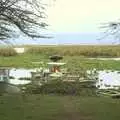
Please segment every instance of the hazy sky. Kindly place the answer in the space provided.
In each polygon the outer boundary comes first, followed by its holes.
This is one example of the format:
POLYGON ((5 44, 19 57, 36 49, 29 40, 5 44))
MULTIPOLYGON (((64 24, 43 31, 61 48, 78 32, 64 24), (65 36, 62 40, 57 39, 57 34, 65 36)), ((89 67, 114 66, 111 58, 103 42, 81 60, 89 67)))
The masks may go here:
POLYGON ((109 21, 115 21, 119 19, 120 17, 120 0, 56 0, 56 1, 54 4, 52 1, 49 3, 53 5, 50 7, 49 8, 47 12, 48 12, 48 21, 51 26, 51 28, 53 31, 62 32, 95 32, 99 31, 100 22, 101 23, 105 23, 109 21))
MULTIPOLYGON (((102 35, 100 34, 102 30, 99 28, 101 25, 101 23, 106 23, 120 20, 120 0, 42 0, 45 2, 49 4, 50 5, 46 10, 47 15, 48 13, 48 22, 50 26, 49 28, 50 34, 51 32, 54 34, 52 39, 38 39, 38 42, 34 41, 33 42, 33 43, 48 44, 110 44, 116 40, 113 38, 104 38, 104 39, 100 41, 96 40, 102 37, 102 35)), ((29 43, 28 42, 27 38, 23 40, 23 38, 20 38, 22 42, 27 43, 29 43)))

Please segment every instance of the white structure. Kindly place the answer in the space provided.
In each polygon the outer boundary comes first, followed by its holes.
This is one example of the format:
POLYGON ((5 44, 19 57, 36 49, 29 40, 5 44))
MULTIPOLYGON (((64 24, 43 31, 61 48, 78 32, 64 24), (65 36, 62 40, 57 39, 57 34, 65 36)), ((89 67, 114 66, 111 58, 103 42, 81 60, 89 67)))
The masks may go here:
POLYGON ((25 48, 17 47, 19 48, 14 48, 14 50, 18 53, 24 53, 25 52, 25 48))

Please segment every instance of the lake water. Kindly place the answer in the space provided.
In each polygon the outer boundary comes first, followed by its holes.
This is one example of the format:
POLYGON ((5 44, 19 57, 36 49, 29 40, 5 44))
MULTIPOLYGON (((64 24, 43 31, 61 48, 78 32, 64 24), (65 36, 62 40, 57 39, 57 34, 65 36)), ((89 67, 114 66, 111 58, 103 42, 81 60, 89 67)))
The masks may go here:
POLYGON ((28 84, 32 81, 23 79, 26 78, 31 78, 31 72, 35 71, 35 69, 21 69, 23 68, 19 69, 11 68, 9 73, 10 79, 9 78, 8 83, 4 82, 3 83, 3 79, 0 83, 0 93, 7 93, 5 92, 10 93, 20 93, 20 91, 21 91, 19 87, 16 86, 19 85, 23 85, 28 84), (21 81, 20 78, 23 78, 21 81))
MULTIPOLYGON (((96 82, 96 86, 100 89, 116 88, 117 89, 120 85, 120 71, 102 70, 104 71, 97 71, 97 78, 98 78, 96 82)), ((35 69, 22 69, 24 68, 18 69, 12 68, 10 71, 11 80, 10 78, 8 82, 11 84, 16 85, 23 84, 27 84, 31 82, 30 80, 25 80, 24 78, 31 78, 31 72, 35 72, 37 70, 35 69), (20 78, 22 78, 24 79, 20 80, 20 78)))
POLYGON ((120 59, 120 58, 89 58, 87 59, 96 60, 112 60, 119 61, 120 59))
POLYGON ((108 89, 113 88, 118 89, 120 86, 120 71, 113 71, 109 70, 105 70, 103 71, 99 71, 98 74, 98 80, 96 84, 97 87, 99 87, 99 89, 107 89, 110 88, 108 89))
POLYGON ((35 69, 22 69, 24 68, 18 69, 12 68, 10 71, 9 76, 13 77, 13 79, 9 79, 9 83, 12 84, 16 85, 21 84, 27 84, 31 82, 30 80, 24 80, 24 78, 31 78, 31 72, 35 72, 37 70, 35 69), (20 78, 23 78, 21 81, 20 78))

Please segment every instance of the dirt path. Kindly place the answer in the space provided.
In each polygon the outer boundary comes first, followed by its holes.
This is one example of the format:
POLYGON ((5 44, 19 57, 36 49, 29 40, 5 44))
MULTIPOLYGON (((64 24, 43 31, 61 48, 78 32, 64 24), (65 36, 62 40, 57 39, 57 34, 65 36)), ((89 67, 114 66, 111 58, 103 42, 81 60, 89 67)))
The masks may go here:
POLYGON ((68 97, 64 98, 61 102, 63 102, 64 108, 64 113, 66 113, 62 116, 66 119, 64 120, 92 120, 92 118, 90 116, 81 114, 79 110, 78 110, 76 105, 72 97, 68 97))

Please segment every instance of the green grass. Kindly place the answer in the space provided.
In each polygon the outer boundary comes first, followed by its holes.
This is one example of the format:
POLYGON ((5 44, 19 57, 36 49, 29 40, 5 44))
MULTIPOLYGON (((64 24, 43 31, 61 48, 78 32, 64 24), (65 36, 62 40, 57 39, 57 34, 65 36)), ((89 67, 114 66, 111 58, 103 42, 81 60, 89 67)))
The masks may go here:
MULTIPOLYGON (((84 46, 77 45, 79 46, 25 46, 27 53, 25 53, 20 55, 16 54, 12 48, 1 48, 0 51, 0 66, 19 67, 25 68, 29 68, 40 67, 40 65, 36 65, 31 63, 34 62, 39 62, 44 61, 45 63, 49 61, 49 56, 55 54, 60 54, 64 56, 64 58, 62 61, 67 63, 66 66, 70 71, 74 71, 79 69, 83 70, 96 68, 99 69, 105 69, 120 70, 120 61, 109 60, 105 61, 99 60, 91 60, 87 58, 90 57, 120 57, 120 47, 119 45, 113 46, 93 46, 87 45, 89 46, 82 45, 84 46)), ((44 66, 46 66, 45 64, 44 66)))
MULTIPOLYGON (((63 58, 62 62, 66 62, 67 64, 64 66, 66 67, 71 71, 80 70, 82 69, 83 70, 96 68, 99 69, 105 69, 120 70, 120 61, 109 60, 105 61, 99 60, 91 60, 87 58, 85 58, 78 56, 64 56, 64 60, 63 58)), ((18 67, 25 68, 33 68, 42 66, 44 65, 37 65, 31 63, 33 62, 39 62, 43 61, 46 65, 46 63, 51 60, 49 60, 49 56, 39 54, 35 55, 37 54, 27 54, 29 53, 24 54, 15 56, 4 57, 0 57, 0 66, 18 67)), ((44 66, 46 66, 45 64, 44 66)))
POLYGON ((3 66, 16 67, 31 68, 33 68, 37 66, 34 64, 31 63, 33 62, 37 62, 35 61, 39 62, 42 61, 47 61, 48 59, 46 56, 40 55, 24 54, 15 56, 4 57, 0 57, 0 66, 3 66))
POLYGON ((119 120, 120 116, 119 112, 120 110, 120 100, 110 99, 112 98, 88 97, 82 97, 62 96, 58 96, 38 95, 23 96, 11 95, 7 95, 5 96, 0 96, 0 120, 119 120))
MULTIPOLYGON (((84 97, 72 96, 42 95, 27 95, 23 96, 19 95, 7 95, 3 96, 0 96, 0 120, 119 120, 120 118, 120 113, 119 115, 120 107, 120 100, 104 97, 84 97)), ((100 69, 105 69, 120 70, 120 61, 109 60, 105 61, 99 60, 91 60, 85 57, 91 57, 96 57, 100 56, 105 57, 106 55, 110 57, 119 57, 120 47, 120 46, 109 46, 101 47, 101 46, 90 48, 86 46, 84 46, 81 48, 74 46, 69 46, 67 49, 66 46, 59 46, 62 48, 57 48, 58 52, 54 51, 53 48, 48 48, 44 50, 44 46, 43 48, 41 48, 42 52, 28 52, 24 54, 10 56, 9 53, 7 58, 6 52, 4 56, 0 55, 0 66, 18 67, 21 68, 29 68, 40 67, 40 65, 35 65, 31 63, 33 62, 37 62, 44 61, 45 63, 49 61, 49 55, 53 54, 54 53, 60 53, 64 55, 64 59, 61 61, 68 63, 64 66, 70 71, 74 71, 72 72, 79 70, 83 71, 87 69, 91 69, 95 68, 100 69), (94 51, 98 51, 97 53, 94 51), (107 53, 105 52, 103 51, 107 51, 107 53)))

